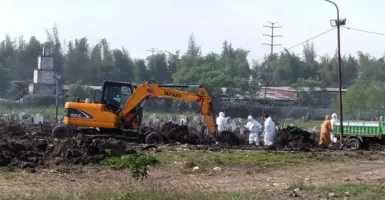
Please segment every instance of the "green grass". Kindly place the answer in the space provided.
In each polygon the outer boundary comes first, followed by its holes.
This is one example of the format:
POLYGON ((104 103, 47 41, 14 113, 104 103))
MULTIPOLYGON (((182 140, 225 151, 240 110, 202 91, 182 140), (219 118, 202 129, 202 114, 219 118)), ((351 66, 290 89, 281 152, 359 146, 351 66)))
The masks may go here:
POLYGON ((336 197, 346 197, 350 200, 374 200, 385 199, 385 186, 381 184, 377 183, 346 183, 348 184, 343 184, 325 187, 326 188, 321 188, 321 192, 323 189, 323 191, 335 193, 336 197))
POLYGON ((31 196, 22 194, 24 193, 15 194, 11 197, 6 199, 18 199, 22 200, 33 199, 50 200, 48 199, 68 200, 72 199, 93 200, 171 200, 195 200, 199 199, 222 200, 248 200, 253 199, 257 200, 261 199, 268 200, 273 199, 277 200, 296 199, 302 199, 317 200, 328 197, 330 193, 334 193, 334 197, 328 198, 329 199, 370 200, 378 200, 385 199, 385 187, 380 184, 374 183, 358 183, 336 184, 323 187, 317 187, 313 185, 299 185, 299 193, 301 197, 289 197, 288 194, 293 190, 292 188, 274 191, 259 190, 247 191, 231 191, 209 190, 201 190, 196 188, 170 187, 166 187, 167 183, 165 183, 165 187, 157 188, 138 187, 111 191, 107 190, 97 191, 91 189, 86 191, 80 192, 68 191, 68 193, 57 193, 53 192, 49 193, 37 193, 31 196))
POLYGON ((29 197, 22 194, 18 194, 6 199, 29 200, 35 199, 44 200, 49 200, 53 199, 58 200, 70 200, 74 199, 91 200, 156 200, 202 200, 208 199, 213 200, 234 200, 265 199, 261 197, 261 193, 253 192, 203 192, 198 190, 194 190, 188 189, 183 190, 179 188, 180 189, 176 191, 171 189, 164 190, 142 189, 132 189, 115 193, 106 191, 102 192, 98 191, 91 191, 83 193, 77 194, 63 194, 53 193, 37 194, 29 197))
POLYGON ((15 172, 7 168, 1 167, 0 170, 0 180, 11 180, 21 176, 22 175, 18 172, 15 172))
POLYGON ((226 151, 219 152, 199 151, 172 151, 157 153, 155 156, 159 159, 161 163, 165 164, 182 163, 187 170, 196 166, 203 170, 210 169, 217 166, 258 166, 262 168, 270 169, 274 169, 282 167, 290 166, 306 162, 310 156, 304 153, 275 153, 260 151, 245 151, 230 150, 226 151))
POLYGON ((259 195, 258 193, 250 192, 213 192, 191 191, 172 191, 174 192, 168 191, 148 191, 142 190, 144 191, 123 192, 116 196, 111 198, 113 200, 129 200, 133 199, 138 200, 182 200, 180 199, 187 200, 196 200, 201 199, 220 200, 249 199, 256 199, 259 195))
POLYGON ((159 163, 159 161, 154 157, 150 155, 142 153, 137 153, 139 154, 133 154, 127 155, 117 158, 109 158, 104 161, 107 165, 118 167, 120 169, 130 169, 132 177, 137 180, 147 178, 148 173, 148 169, 147 166, 153 166, 159 163))

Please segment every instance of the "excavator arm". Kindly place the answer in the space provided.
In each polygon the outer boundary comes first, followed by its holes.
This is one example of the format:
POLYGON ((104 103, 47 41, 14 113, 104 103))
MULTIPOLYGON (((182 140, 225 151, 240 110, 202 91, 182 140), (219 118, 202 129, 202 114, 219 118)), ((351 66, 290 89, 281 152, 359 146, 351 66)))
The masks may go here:
POLYGON ((217 126, 215 123, 215 117, 212 108, 212 100, 207 91, 204 87, 200 86, 198 91, 196 94, 169 88, 173 86, 169 85, 153 84, 146 83, 138 85, 134 92, 130 96, 125 105, 119 112, 120 118, 126 118, 133 109, 144 100, 148 99, 157 98, 167 98, 181 100, 198 103, 201 112, 204 117, 206 123, 208 127, 210 134, 216 134, 217 130, 217 126))

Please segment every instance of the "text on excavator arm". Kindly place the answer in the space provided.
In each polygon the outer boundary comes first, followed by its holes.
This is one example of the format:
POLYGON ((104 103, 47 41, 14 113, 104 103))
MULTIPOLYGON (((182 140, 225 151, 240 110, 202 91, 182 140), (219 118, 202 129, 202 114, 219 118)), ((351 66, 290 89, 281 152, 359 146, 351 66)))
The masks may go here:
POLYGON ((134 92, 133 92, 120 112, 120 117, 124 117, 133 109, 144 99, 159 98, 168 98, 182 100, 190 102, 197 102, 200 108, 202 114, 208 127, 209 132, 212 134, 216 134, 216 126, 214 117, 214 113, 212 111, 212 100, 207 91, 204 87, 199 87, 198 93, 191 93, 183 91, 172 89, 168 87, 164 87, 158 84, 150 84, 146 83, 138 85, 134 92))

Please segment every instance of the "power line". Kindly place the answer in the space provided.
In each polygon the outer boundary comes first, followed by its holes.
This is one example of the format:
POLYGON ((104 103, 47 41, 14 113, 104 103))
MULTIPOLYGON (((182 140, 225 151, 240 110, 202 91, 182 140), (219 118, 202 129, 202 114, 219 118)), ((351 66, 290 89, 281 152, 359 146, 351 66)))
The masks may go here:
POLYGON ((331 31, 335 29, 334 27, 330 29, 315 36, 304 41, 289 48, 285 48, 288 50, 292 49, 305 43, 311 40, 313 40, 331 31))
MULTIPOLYGON (((332 28, 317 35, 305 40, 305 41, 302 42, 288 48, 285 49, 289 50, 295 48, 307 42, 315 39, 335 29, 335 27, 332 28)), ((266 57, 262 58, 255 61, 258 62, 266 59, 264 58, 266 57)), ((281 51, 280 53, 284 52, 285 51, 281 51)))
POLYGON ((271 38, 271 42, 270 44, 264 43, 263 44, 263 45, 267 45, 271 47, 271 55, 273 55, 273 50, 274 46, 278 46, 282 44, 274 44, 274 37, 283 37, 280 35, 274 35, 274 29, 277 28, 282 28, 282 26, 273 26, 279 22, 267 22, 271 24, 271 26, 265 25, 264 26, 264 27, 271 28, 271 35, 263 34, 263 36, 266 36, 271 38))
POLYGON ((344 27, 343 25, 343 28, 350 30, 358 31, 361 32, 373 34, 385 36, 385 33, 381 33, 370 31, 359 29, 348 27, 344 27))

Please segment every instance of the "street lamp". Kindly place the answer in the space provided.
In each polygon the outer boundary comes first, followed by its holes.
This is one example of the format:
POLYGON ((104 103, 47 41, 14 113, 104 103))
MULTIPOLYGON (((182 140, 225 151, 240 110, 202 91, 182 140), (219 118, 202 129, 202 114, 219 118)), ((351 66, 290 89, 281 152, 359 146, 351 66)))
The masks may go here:
POLYGON ((336 7, 337 13, 337 19, 333 20, 330 20, 331 26, 335 27, 336 26, 337 26, 337 30, 338 46, 338 55, 339 75, 339 100, 340 128, 340 144, 342 148, 343 142, 343 116, 342 97, 342 76, 341 63, 340 44, 340 28, 341 24, 342 26, 346 24, 346 20, 345 18, 341 20, 340 21, 339 14, 339 9, 336 3, 329 0, 324 0, 332 4, 336 7))

